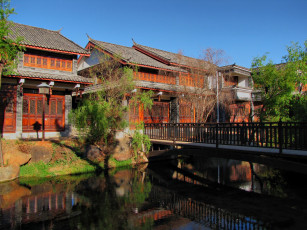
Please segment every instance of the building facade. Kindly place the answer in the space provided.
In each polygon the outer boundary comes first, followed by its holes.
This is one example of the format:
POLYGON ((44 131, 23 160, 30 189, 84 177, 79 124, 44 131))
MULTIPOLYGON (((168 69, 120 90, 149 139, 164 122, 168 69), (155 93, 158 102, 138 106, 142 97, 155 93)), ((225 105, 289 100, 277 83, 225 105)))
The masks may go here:
POLYGON ((87 85, 92 84, 91 80, 78 75, 77 72, 77 59, 79 55, 89 56, 89 52, 62 35, 59 31, 54 31, 20 24, 12 22, 10 38, 14 39, 19 36, 23 38, 21 45, 25 47, 25 51, 20 53, 17 59, 17 69, 13 75, 6 76, 2 76, 2 86, 0 92, 0 130, 3 137, 8 139, 25 138, 40 138, 42 135, 43 112, 44 110, 46 137, 68 136, 70 132, 70 128, 68 118, 68 114, 72 107, 73 94, 80 96, 80 91, 87 85), (47 97, 39 94, 38 86, 43 83, 47 83, 49 90, 47 97), (43 110, 43 104, 45 105, 43 110))
MULTIPOLYGON (((119 60, 123 66, 131 66, 134 70, 134 79, 137 90, 150 90, 154 92, 154 104, 151 110, 145 111, 141 107, 130 109, 129 121, 143 121, 146 123, 164 123, 173 122, 190 123, 197 122, 197 113, 199 113, 192 102, 192 97, 187 97, 187 94, 195 94, 202 95, 206 94, 203 100, 215 100, 217 93, 231 95, 232 101, 228 102, 227 106, 223 106, 218 103, 214 102, 216 108, 211 111, 207 121, 216 122, 217 118, 221 122, 235 122, 248 121, 253 108, 251 101, 252 86, 251 82, 251 73, 249 69, 239 66, 233 65, 218 67, 216 65, 214 74, 209 75, 203 72, 210 68, 205 61, 141 45, 133 41, 133 47, 128 47, 96 40, 90 38, 86 48, 90 50, 91 56, 80 56, 78 63, 79 74, 85 77, 91 77, 88 70, 92 67, 99 64, 100 58, 106 55, 110 57, 120 57, 119 60)), ((97 80, 95 84, 100 84, 97 80)))

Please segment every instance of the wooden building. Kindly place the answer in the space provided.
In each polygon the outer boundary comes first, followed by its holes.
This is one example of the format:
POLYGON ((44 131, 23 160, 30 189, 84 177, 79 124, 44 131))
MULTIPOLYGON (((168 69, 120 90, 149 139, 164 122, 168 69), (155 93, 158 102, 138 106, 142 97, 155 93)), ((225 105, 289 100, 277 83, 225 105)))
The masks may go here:
POLYGON ((25 51, 20 53, 17 59, 17 68, 14 75, 6 76, 2 76, 2 85, 0 93, 0 130, 4 138, 12 139, 21 138, 27 138, 31 137, 36 138, 42 136, 42 120, 43 104, 45 104, 45 124, 46 137, 63 136, 68 136, 70 132, 68 117, 69 112, 72 107, 72 94, 80 91, 87 85, 91 84, 92 81, 77 74, 77 59, 79 55, 85 56, 89 56, 88 51, 61 35, 60 31, 54 31, 15 23, 11 23, 11 29, 12 33, 8 35, 14 40, 18 35, 23 38, 22 45, 25 46, 25 51), (49 95, 45 96, 45 103, 43 101, 43 95, 39 93, 38 85, 42 83, 46 83, 49 87, 49 95))
MULTIPOLYGON (((252 109, 251 102, 251 95, 252 91, 250 70, 246 68, 235 65, 231 65, 222 67, 216 67, 216 73, 209 76, 200 72, 205 71, 208 65, 205 61, 141 45, 134 42, 132 47, 128 47, 96 40, 90 38, 86 48, 90 50, 91 56, 80 56, 78 63, 79 74, 88 77, 88 69, 95 65, 99 64, 99 60, 102 56, 107 55, 111 57, 120 57, 120 63, 124 66, 137 67, 137 71, 134 72, 134 78, 136 86, 139 90, 152 90, 154 93, 154 103, 153 108, 149 111, 143 111, 141 107, 130 110, 130 121, 143 121, 146 123, 157 123, 180 122, 187 123, 196 122, 196 112, 191 103, 184 95, 186 91, 194 88, 205 89, 214 96, 217 88, 223 91, 230 92, 233 98, 232 104, 226 109, 220 106, 219 112, 220 116, 219 120, 224 122, 229 121, 234 122, 243 121, 247 121, 248 117, 247 113, 252 109), (194 76, 202 76, 197 78, 194 76), (199 72, 196 73, 195 69, 199 72)), ((215 108, 209 121, 216 122, 215 108)), ((97 87, 95 85, 85 89, 85 92, 97 87)))

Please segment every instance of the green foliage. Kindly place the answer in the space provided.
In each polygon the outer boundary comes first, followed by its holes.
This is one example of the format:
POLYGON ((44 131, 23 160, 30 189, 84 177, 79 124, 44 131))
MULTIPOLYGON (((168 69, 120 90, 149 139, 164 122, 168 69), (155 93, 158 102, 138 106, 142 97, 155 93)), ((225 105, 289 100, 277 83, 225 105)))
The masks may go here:
POLYGON ((1 86, 1 72, 5 75, 12 74, 14 71, 15 66, 16 68, 15 58, 16 58, 19 51, 24 50, 24 49, 20 44, 22 40, 22 39, 23 38, 19 37, 15 40, 10 39, 8 35, 12 32, 10 28, 12 24, 8 19, 10 15, 15 13, 13 8, 10 7, 10 0, 0 0, 0 88, 1 86))
POLYGON ((146 153, 148 153, 150 149, 151 145, 150 139, 147 134, 143 134, 144 126, 144 124, 142 123, 137 126, 132 138, 131 144, 134 151, 135 156, 137 157, 138 152, 142 151, 146 153))
POLYGON ((138 105, 143 105, 143 107, 150 108, 153 103, 151 97, 153 92, 146 92, 130 93, 135 88, 133 80, 133 69, 126 67, 122 67, 117 57, 111 58, 104 55, 99 64, 90 69, 90 76, 97 78, 101 83, 99 89, 84 99, 77 109, 70 114, 71 121, 75 126, 79 132, 79 134, 85 138, 88 143, 98 145, 102 147, 110 147, 115 142, 114 139, 116 131, 122 130, 128 126, 128 123, 126 117, 128 115, 128 96, 130 102, 129 104, 138 105))
POLYGON ((72 121, 78 130, 80 134, 85 137, 88 143, 100 144, 102 140, 105 144, 108 144, 108 140, 113 137, 115 130, 124 128, 128 125, 122 120, 126 108, 120 105, 113 100, 115 99, 107 100, 97 93, 96 100, 93 94, 89 98, 84 100, 80 106, 77 109, 73 111, 70 117, 72 121))
POLYGON ((290 117, 291 121, 300 122, 307 122, 307 95, 294 95, 292 98, 290 105, 290 117))
POLYGON ((144 91, 139 93, 138 93, 134 95, 133 96, 131 100, 130 99, 130 104, 135 107, 139 106, 140 104, 142 105, 144 110, 151 109, 151 108, 153 104, 153 100, 152 98, 154 95, 153 91, 144 91))
POLYGON ((305 42, 305 48, 303 48, 296 43, 292 43, 292 45, 287 48, 288 54, 283 57, 284 63, 276 65, 265 55, 253 59, 252 66, 253 70, 252 71, 255 90, 260 90, 263 106, 258 115, 259 115, 261 120, 276 121, 281 119, 285 121, 290 121, 290 116, 291 102, 293 99, 293 94, 296 90, 302 96, 301 87, 307 83, 307 71, 306 64, 307 60, 306 55, 307 42, 305 42))

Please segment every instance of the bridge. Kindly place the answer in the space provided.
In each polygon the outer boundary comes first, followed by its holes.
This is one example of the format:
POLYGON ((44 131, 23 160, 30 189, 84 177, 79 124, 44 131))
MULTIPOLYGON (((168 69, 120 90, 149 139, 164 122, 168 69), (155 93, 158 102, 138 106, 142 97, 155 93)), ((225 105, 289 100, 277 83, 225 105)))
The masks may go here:
POLYGON ((145 124, 144 133, 148 135, 152 143, 177 146, 198 147, 226 149, 277 154, 285 154, 301 156, 307 156, 307 123, 295 122, 283 122, 264 122, 220 123, 159 123, 145 124))

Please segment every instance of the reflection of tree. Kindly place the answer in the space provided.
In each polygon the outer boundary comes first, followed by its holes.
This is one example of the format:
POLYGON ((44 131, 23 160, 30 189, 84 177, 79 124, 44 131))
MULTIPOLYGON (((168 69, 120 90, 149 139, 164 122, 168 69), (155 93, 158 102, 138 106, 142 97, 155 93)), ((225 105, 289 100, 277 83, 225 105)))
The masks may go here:
POLYGON ((98 177, 90 182, 88 181, 80 187, 79 193, 83 196, 86 196, 91 201, 91 205, 87 207, 81 206, 75 207, 83 213, 70 221, 70 228, 73 229, 77 228, 82 229, 151 229, 153 222, 151 221, 147 221, 143 223, 137 223, 137 227, 134 222, 133 226, 128 224, 128 218, 132 213, 132 208, 140 208, 151 191, 151 185, 147 178, 143 179, 142 174, 135 171, 133 171, 130 184, 130 192, 124 196, 117 196, 116 193, 117 184, 112 176, 110 176, 108 172, 105 172, 103 176, 98 177))
MULTIPOLYGON (((146 180, 144 181, 141 176, 135 175, 133 179, 131 187, 131 191, 125 198, 125 203, 129 206, 131 205, 135 207, 133 208, 140 208, 140 207, 148 197, 151 190, 151 182, 146 180)), ((137 174, 137 173, 138 172, 134 173, 137 174)))
POLYGON ((287 195, 284 190, 285 185, 286 187, 286 182, 283 177, 280 171, 276 169, 266 167, 265 170, 261 170, 258 174, 254 171, 253 165, 254 164, 250 163, 251 171, 252 171, 252 175, 256 177, 254 178, 259 181, 261 189, 261 193, 272 195, 280 197, 286 197, 287 195))

